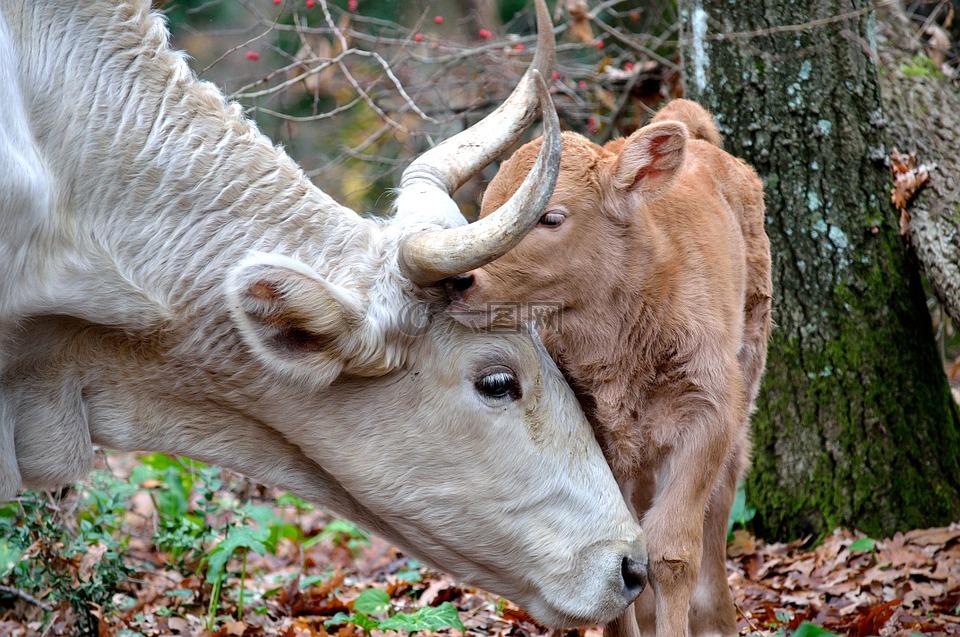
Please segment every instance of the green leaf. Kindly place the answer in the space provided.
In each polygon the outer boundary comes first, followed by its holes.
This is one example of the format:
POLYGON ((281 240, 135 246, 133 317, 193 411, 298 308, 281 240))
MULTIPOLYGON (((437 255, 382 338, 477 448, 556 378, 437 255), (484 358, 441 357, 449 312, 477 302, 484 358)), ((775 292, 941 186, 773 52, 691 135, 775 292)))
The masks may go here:
POLYGON ((330 627, 334 625, 338 625, 352 622, 354 615, 349 615, 341 611, 336 613, 333 617, 323 622, 325 627, 330 627))
POLYGON ((754 517, 756 513, 756 509, 747 503, 743 482, 738 484, 737 490, 728 521, 728 537, 734 528, 737 524, 742 527, 754 517))
POLYGON ((325 627, 347 623, 352 623, 369 632, 380 627, 380 622, 373 619, 360 612, 354 614, 348 615, 342 612, 339 612, 330 619, 323 622, 325 627))
POLYGON ((425 607, 412 614, 398 613, 391 617, 380 622, 380 629, 406 630, 412 632, 426 630, 435 631, 445 628, 454 628, 464 633, 465 629, 455 606, 449 602, 445 602, 437 607, 425 607))
POLYGON ((355 611, 369 615, 375 615, 386 614, 390 608, 390 595, 381 589, 373 588, 363 590, 353 603, 353 608, 355 611))
POLYGON ((22 556, 22 552, 19 548, 9 545, 5 540, 0 540, 0 579, 5 578, 17 565, 20 561, 22 556))
POLYGON ((319 574, 317 575, 312 575, 301 578, 298 584, 298 589, 303 590, 317 583, 321 582, 328 577, 328 574, 319 574))
POLYGON ((280 506, 292 506, 301 511, 312 511, 313 507, 311 504, 289 493, 285 493, 276 498, 276 504, 280 506))
POLYGON ((222 578, 227 562, 236 550, 241 549, 251 550, 261 555, 266 554, 266 547, 264 543, 269 536, 269 532, 264 529, 252 529, 248 527, 236 527, 231 529, 226 538, 210 551, 207 557, 207 568, 206 581, 213 583, 222 578))
POLYGON ((395 573, 398 580, 410 583, 414 583, 418 582, 422 580, 422 574, 417 570, 406 570, 395 573))
POLYGON ((339 518, 328 523, 320 535, 324 539, 329 539, 335 542, 342 542, 348 539, 353 539, 369 541, 369 535, 362 529, 351 522, 339 518))
POLYGON ((834 633, 832 632, 809 622, 804 622, 793 632, 792 637, 839 637, 834 633))
POLYGON ((863 537, 856 540, 848 547, 851 552, 872 552, 875 548, 875 540, 869 537, 863 537))

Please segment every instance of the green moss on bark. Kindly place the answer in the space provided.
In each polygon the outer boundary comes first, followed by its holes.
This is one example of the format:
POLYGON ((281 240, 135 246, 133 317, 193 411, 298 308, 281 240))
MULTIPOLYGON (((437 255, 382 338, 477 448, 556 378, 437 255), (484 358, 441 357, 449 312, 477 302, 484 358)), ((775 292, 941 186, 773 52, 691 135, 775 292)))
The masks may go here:
POLYGON ((960 425, 937 355, 916 266, 907 257, 891 205, 876 68, 866 48, 873 42, 873 20, 865 2, 790 3, 785 0, 737 2, 707 0, 686 5, 684 14, 689 26, 706 19, 707 36, 684 49, 687 68, 694 54, 704 82, 687 81, 687 93, 715 112, 729 150, 753 164, 765 181, 773 264, 775 332, 770 347, 768 370, 753 422, 755 450, 747 485, 747 498, 758 508, 757 529, 769 538, 823 535, 839 524, 876 534, 954 521, 960 508, 960 425))

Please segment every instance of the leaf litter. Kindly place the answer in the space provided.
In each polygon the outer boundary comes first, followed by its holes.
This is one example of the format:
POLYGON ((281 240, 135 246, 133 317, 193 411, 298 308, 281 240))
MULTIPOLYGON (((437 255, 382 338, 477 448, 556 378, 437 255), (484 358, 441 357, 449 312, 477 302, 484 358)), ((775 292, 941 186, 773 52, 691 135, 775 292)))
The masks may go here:
MULTIPOLYGON (((206 616, 212 589, 200 563, 175 564, 153 542, 157 518, 152 499, 139 492, 130 495, 130 512, 126 517, 126 562, 133 572, 112 608, 89 607, 101 637, 201 636, 206 637, 353 637, 404 634, 461 634, 499 637, 602 637, 598 627, 565 631, 547 630, 510 601, 461 584, 407 556, 377 537, 369 537, 318 509, 282 505, 284 495, 253 485, 255 505, 273 507, 277 527, 287 531, 269 550, 236 550, 222 567, 226 574, 215 620, 206 616)), ((960 523, 948 527, 915 530, 878 541, 840 528, 815 547, 806 539, 788 543, 764 543, 742 530, 734 531, 728 545, 727 578, 733 591, 742 635, 774 636, 838 634, 857 637, 925 634, 960 635, 960 523)), ((33 594, 22 597, 0 580, 0 635, 14 637, 76 634, 75 616, 68 603, 43 603, 44 591, 20 591, 33 594)), ((75 581, 87 581, 102 565, 103 545, 95 544, 73 564, 75 581)))

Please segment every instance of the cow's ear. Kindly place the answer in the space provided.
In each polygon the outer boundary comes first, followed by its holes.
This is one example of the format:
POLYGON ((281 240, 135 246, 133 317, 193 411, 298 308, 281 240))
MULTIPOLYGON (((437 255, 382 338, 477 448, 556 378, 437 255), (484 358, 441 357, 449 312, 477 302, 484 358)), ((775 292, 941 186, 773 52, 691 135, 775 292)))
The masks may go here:
POLYGON ((306 264, 283 256, 268 254, 255 254, 237 267, 228 279, 227 290, 232 315, 244 339, 254 352, 285 371, 325 384, 333 381, 347 363, 344 353, 347 343, 360 331, 364 318, 364 306, 353 293, 324 279, 306 264))
POLYGON ((625 142, 614 162, 612 174, 614 188, 623 195, 640 197, 642 201, 661 196, 675 181, 684 162, 688 135, 687 127, 679 121, 665 121, 646 126, 632 134, 625 142))

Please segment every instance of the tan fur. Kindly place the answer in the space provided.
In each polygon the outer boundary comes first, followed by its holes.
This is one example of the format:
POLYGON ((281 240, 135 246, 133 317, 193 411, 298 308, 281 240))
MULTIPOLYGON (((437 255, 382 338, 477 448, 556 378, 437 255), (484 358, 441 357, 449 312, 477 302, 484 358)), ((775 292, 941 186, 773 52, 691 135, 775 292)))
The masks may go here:
MULTIPOLYGON (((724 560, 727 517, 749 452, 748 419, 764 367, 770 324, 771 289, 769 243, 765 233, 762 183, 750 167, 719 148, 720 139, 711 116, 694 102, 676 99, 635 135, 600 147, 576 134, 565 133, 561 173, 548 209, 566 215, 560 227, 539 226, 511 252, 475 273, 473 286, 453 292, 452 315, 460 318, 493 302, 523 302, 522 319, 533 318, 546 303, 556 303, 560 313, 540 322, 545 344, 581 396, 612 470, 648 534, 650 587, 636 603, 636 621, 630 610, 607 628, 608 634, 674 636, 736 633, 736 616, 726 579, 724 560)), ((484 196, 482 215, 498 207, 516 188, 535 160, 539 139, 521 148, 502 168, 484 196)))

